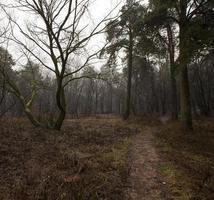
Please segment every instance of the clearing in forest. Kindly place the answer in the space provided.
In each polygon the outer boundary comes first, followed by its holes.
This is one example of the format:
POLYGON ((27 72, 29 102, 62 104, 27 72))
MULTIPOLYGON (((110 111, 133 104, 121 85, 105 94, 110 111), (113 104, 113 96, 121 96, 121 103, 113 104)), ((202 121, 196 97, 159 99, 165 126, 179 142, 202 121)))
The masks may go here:
POLYGON ((128 167, 127 158, 132 139, 138 133, 138 129, 118 118, 88 118, 76 120, 67 120, 63 128, 60 132, 51 130, 34 128, 26 120, 18 119, 2 120, 0 132, 0 199, 7 200, 84 200, 101 199, 124 200, 124 189, 128 174, 128 167))
POLYGON ((194 137, 192 137, 192 133, 185 133, 180 129, 178 123, 170 123, 163 125, 142 120, 136 120, 124 121, 116 117, 103 117, 100 116, 91 118, 83 118, 76 120, 66 120, 61 132, 51 130, 34 128, 25 119, 6 119, 1 121, 0 138, 0 199, 5 200, 53 200, 57 199, 66 200, 153 200, 166 200, 170 199, 181 200, 191 200, 195 199, 206 200, 213 200, 213 178, 214 160, 213 155, 214 139, 213 135, 214 125, 213 120, 197 121, 195 126, 194 137))

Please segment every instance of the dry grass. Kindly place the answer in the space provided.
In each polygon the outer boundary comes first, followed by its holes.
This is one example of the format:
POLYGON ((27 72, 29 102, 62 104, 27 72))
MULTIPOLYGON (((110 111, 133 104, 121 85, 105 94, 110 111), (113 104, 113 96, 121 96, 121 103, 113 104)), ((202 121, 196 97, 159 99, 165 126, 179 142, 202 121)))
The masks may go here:
POLYGON ((134 125, 126 124, 118 118, 107 119, 103 118, 87 118, 79 120, 67 120, 61 132, 33 128, 29 123, 22 119, 14 119, 6 120, 1 122, 0 137, 1 137, 0 146, 0 199, 3 200, 67 200, 86 200, 107 199, 118 200, 123 199, 123 191, 128 173, 127 157, 132 137, 139 131, 134 125))
POLYGON ((195 129, 194 132, 184 132, 180 127, 179 123, 175 122, 169 124, 164 126, 159 126, 156 134, 157 138, 157 145, 165 160, 160 167, 163 176, 167 177, 168 183, 171 190, 175 198, 175 199, 186 200, 210 200, 214 199, 214 123, 213 119, 207 119, 203 120, 198 120, 194 122, 195 129))

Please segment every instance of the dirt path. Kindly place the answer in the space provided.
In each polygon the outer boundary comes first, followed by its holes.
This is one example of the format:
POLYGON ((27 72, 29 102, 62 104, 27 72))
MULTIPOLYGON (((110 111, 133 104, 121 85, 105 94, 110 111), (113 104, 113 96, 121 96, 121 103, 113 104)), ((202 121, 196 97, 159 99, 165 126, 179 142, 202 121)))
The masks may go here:
POLYGON ((153 142, 154 136, 153 137, 154 128, 149 127, 144 130, 142 134, 137 135, 134 140, 132 149, 130 153, 130 176, 128 180, 127 200, 163 200, 170 199, 166 197, 165 186, 165 182, 161 181, 157 168, 160 161, 159 157, 155 149, 153 142))

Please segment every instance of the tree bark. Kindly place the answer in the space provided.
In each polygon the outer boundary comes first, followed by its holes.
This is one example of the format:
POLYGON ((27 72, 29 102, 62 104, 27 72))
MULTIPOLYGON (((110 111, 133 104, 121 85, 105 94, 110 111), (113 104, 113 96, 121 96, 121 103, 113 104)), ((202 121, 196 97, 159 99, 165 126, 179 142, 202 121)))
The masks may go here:
POLYGON ((174 45, 173 36, 172 30, 169 24, 167 26, 168 44, 168 49, 170 61, 170 72, 171 90, 171 116, 172 120, 177 120, 178 118, 178 110, 177 93, 177 89, 175 73, 175 49, 174 45))
POLYGON ((187 68, 188 64, 188 48, 186 45, 188 44, 186 38, 187 40, 187 37, 184 29, 183 31, 181 26, 180 35, 180 97, 181 115, 181 121, 183 128, 187 130, 191 130, 193 129, 192 122, 191 104, 190 99, 190 92, 189 85, 188 70, 187 68))
POLYGON ((190 90, 189 85, 188 70, 187 68, 189 61, 190 56, 190 52, 189 48, 190 42, 188 32, 188 21, 186 11, 187 13, 187 2, 186 0, 182 0, 180 3, 180 20, 179 29, 180 27, 179 36, 180 42, 179 46, 180 56, 179 54, 180 70, 180 97, 181 115, 181 119, 182 127, 186 130, 191 130, 193 129, 192 122, 191 103, 190 98, 190 90))
POLYGON ((182 63, 181 65, 180 80, 181 84, 180 88, 180 92, 181 110, 181 120, 183 128, 187 130, 191 130, 193 129, 192 124, 192 118, 191 109, 190 96, 189 85, 188 76, 188 72, 186 63, 182 63))
POLYGON ((36 119, 33 115, 31 111, 31 106, 32 108, 33 101, 37 93, 36 91, 35 84, 33 88, 33 90, 31 94, 31 96, 27 102, 24 97, 21 93, 18 87, 9 79, 8 75, 4 74, 7 80, 7 83, 12 90, 11 91, 18 99, 22 106, 24 110, 24 112, 27 117, 32 124, 36 127, 46 127, 36 119))
POLYGON ((41 123, 35 119, 30 110, 29 108, 28 110, 27 106, 24 110, 24 112, 27 117, 32 124, 36 127, 43 127, 41 123))
POLYGON ((62 86, 62 81, 60 78, 57 82, 57 89, 56 98, 57 106, 59 110, 59 114, 54 126, 54 129, 59 130, 61 129, 62 125, 66 115, 66 105, 64 89, 62 86))
POLYGON ((131 28, 129 31, 129 41, 128 58, 128 75, 127 88, 126 105, 124 116, 124 119, 127 120, 129 118, 130 114, 131 98, 131 92, 132 80, 132 76, 133 60, 133 34, 131 28))

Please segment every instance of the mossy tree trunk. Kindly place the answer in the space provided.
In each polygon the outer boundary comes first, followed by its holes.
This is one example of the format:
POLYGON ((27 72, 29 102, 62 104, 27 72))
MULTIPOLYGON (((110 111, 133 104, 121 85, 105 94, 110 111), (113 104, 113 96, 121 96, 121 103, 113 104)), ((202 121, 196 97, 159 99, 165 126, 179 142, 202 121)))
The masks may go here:
POLYGON ((7 77, 7 82, 11 89, 11 91, 18 99, 23 107, 24 111, 25 114, 31 123, 36 127, 44 127, 44 125, 37 120, 33 115, 31 110, 33 102, 34 99, 37 93, 35 84, 33 84, 32 89, 31 95, 29 99, 27 101, 21 93, 18 87, 7 77))

